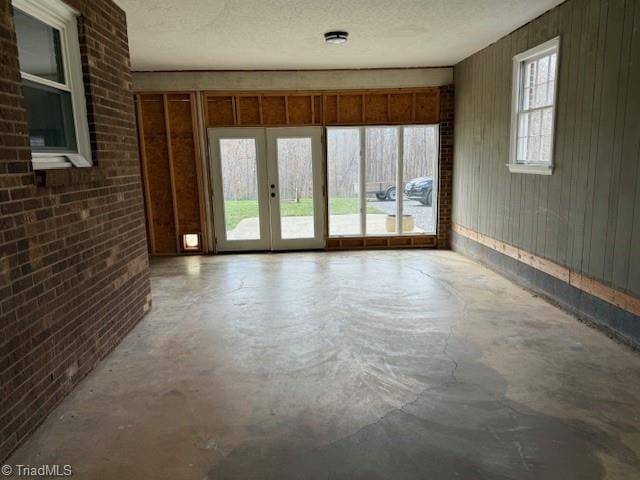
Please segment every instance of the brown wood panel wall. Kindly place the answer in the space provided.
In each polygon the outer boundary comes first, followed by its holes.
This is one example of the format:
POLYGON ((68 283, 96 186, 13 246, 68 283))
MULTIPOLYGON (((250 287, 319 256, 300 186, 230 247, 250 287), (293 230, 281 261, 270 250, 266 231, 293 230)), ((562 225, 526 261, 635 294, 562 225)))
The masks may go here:
POLYGON ((197 131, 195 96, 191 93, 161 93, 157 94, 137 94, 136 100, 139 130, 139 145, 141 154, 150 248, 150 254, 170 254, 185 253, 182 243, 182 235, 186 233, 196 233, 200 236, 202 249, 196 252, 204 251, 203 205, 201 176, 201 169, 197 131))
MULTIPOLYGON (((196 98, 193 92, 141 92, 136 95, 140 144, 151 254, 170 254, 185 253, 181 240, 183 233, 199 233, 201 240, 201 252, 208 252, 204 205, 203 163, 200 157, 196 98)), ((216 91, 203 93, 202 111, 204 127, 304 126, 433 124, 441 122, 441 86, 405 89, 349 90, 335 91, 216 91)), ((328 238, 327 248, 360 248, 433 247, 437 245, 436 236, 394 237, 328 238)), ((439 191, 446 192, 442 185, 439 191)))
POLYGON ((440 114, 439 109, 439 87, 425 87, 410 89, 355 90, 332 91, 256 92, 205 92, 205 122, 208 127, 252 126, 269 126, 288 125, 293 126, 316 125, 409 124, 438 123, 440 114))

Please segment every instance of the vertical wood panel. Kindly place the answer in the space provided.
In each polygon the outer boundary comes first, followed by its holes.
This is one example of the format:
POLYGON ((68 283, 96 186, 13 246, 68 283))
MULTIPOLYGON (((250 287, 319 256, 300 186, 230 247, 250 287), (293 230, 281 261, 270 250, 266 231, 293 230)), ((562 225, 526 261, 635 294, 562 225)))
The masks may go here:
POLYGON ((183 233, 197 233, 202 236, 200 209, 200 201, 197 168, 196 163, 199 157, 197 151, 198 147, 195 143, 195 126, 193 122, 195 105, 191 94, 175 94, 167 96, 167 114, 170 136, 170 146, 174 175, 176 198, 175 210, 178 221, 178 227, 177 232, 179 241, 183 233))
POLYGON ((149 201, 147 209, 151 224, 150 232, 153 232, 153 239, 151 243, 154 249, 153 253, 177 253, 171 179, 163 94, 141 95, 139 99, 143 141, 140 147, 143 152, 142 158, 145 162, 146 182, 149 201))
POLYGON ((554 261, 575 271, 623 290, 640 294, 640 158, 640 3, 636 0, 569 0, 490 46, 459 63, 455 68, 456 96, 456 120, 453 218, 456 223, 554 261), (552 176, 510 174, 507 169, 510 120, 511 64, 512 56, 557 35, 561 37, 554 160, 556 166, 552 176))

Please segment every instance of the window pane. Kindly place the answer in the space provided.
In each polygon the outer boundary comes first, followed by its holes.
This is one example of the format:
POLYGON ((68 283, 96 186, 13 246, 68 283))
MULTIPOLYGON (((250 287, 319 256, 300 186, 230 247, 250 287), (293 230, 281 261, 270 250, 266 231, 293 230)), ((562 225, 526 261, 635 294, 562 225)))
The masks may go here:
POLYGON ((523 163, 527 161, 527 155, 528 137, 521 137, 523 138, 518 138, 517 149, 517 161, 519 162, 523 162, 523 163))
POLYGON ((244 138, 242 139, 220 139, 221 174, 222 180, 226 236, 227 240, 251 240, 260 239, 260 225, 257 180, 256 148, 254 139, 244 138))
POLYGON ((64 84, 65 80, 62 59, 60 37, 60 31, 16 9, 14 17, 19 54, 19 58, 21 71, 49 80, 64 84))
POLYGON ((553 53, 550 57, 550 73, 549 80, 551 81, 555 81, 556 75, 556 71, 557 53, 553 53))
POLYGON ((438 128, 434 126, 404 127, 403 168, 403 184, 404 188, 403 209, 403 233, 435 233, 435 216, 437 195, 436 188, 436 174, 438 154, 438 128))
POLYGON ((537 110, 530 113, 530 123, 529 136, 539 136, 541 129, 541 110, 537 110))
POLYGON ((398 129, 394 127, 366 127, 365 152, 366 161, 365 190, 367 201, 366 230, 367 235, 375 235, 396 233, 396 186, 398 151, 398 129))
POLYGON ((327 159, 328 181, 329 215, 329 235, 361 235, 360 198, 360 130, 356 128, 327 128, 327 159))
POLYGON ((277 145, 278 181, 281 227, 281 235, 283 239, 304 238, 313 238, 315 230, 314 218, 312 154, 312 138, 277 138, 277 145))
POLYGON ((27 113, 31 147, 35 151, 48 151, 73 152, 77 151, 71 99, 70 93, 24 80, 23 89, 27 113))

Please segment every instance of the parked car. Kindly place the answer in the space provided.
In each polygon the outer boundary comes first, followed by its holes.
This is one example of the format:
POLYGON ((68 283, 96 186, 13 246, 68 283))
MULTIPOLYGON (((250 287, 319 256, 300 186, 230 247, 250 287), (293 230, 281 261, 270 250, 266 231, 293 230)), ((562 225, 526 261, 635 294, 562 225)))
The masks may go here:
POLYGON ((417 200, 424 205, 428 206, 432 206, 432 197, 433 179, 430 177, 418 177, 409 181, 404 188, 404 193, 406 197, 413 200, 417 200))
MULTIPOLYGON (((368 195, 375 195, 376 199, 381 201, 385 200, 390 201, 396 201, 396 188, 393 182, 385 181, 377 181, 375 182, 367 182, 365 186, 365 193, 368 195)), ((357 184, 354 187, 356 191, 360 188, 357 184)))

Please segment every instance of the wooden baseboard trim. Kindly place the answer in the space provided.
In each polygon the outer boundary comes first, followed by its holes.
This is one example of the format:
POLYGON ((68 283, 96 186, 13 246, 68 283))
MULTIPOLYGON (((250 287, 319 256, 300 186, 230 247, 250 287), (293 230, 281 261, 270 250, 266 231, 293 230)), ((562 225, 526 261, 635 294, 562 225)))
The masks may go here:
POLYGON ((553 277, 561 280, 576 288, 628 312, 640 316, 640 298, 625 293, 608 286, 599 281, 572 270, 547 259, 543 258, 519 248, 457 224, 453 223, 452 230, 457 234, 463 236, 545 273, 553 277))

